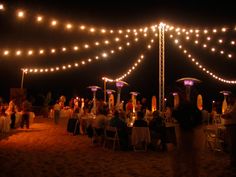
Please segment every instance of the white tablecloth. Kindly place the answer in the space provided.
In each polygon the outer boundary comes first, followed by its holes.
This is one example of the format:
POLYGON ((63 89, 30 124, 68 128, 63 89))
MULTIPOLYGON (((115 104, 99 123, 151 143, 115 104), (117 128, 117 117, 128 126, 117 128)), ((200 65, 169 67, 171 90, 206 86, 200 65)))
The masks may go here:
POLYGON ((9 132, 10 128, 10 125, 11 121, 9 116, 1 116, 0 119, 0 132, 4 133, 9 132))
POLYGON ((133 127, 132 130, 131 141, 132 139, 132 145, 136 145, 141 142, 146 142, 147 144, 151 142, 150 133, 149 128, 147 127, 133 127))

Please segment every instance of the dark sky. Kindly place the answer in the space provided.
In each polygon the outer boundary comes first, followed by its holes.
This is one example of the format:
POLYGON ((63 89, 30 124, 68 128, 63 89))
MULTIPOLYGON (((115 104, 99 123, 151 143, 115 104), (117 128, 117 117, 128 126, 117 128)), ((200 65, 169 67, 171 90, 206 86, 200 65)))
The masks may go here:
MULTIPOLYGON (((89 24, 104 27, 108 26, 113 28, 124 27, 142 26, 146 24, 163 21, 189 27, 216 27, 226 25, 234 25, 236 17, 235 13, 233 9, 234 5, 231 1, 180 1, 129 1, 119 1, 115 2, 111 1, 70 1, 66 0, 54 1, 47 1, 33 0, 29 1, 19 0, 17 1, 5 1, 8 10, 0 14, 1 37, 0 44, 1 48, 38 47, 44 46, 47 47, 66 45, 71 45, 85 41, 92 41, 102 39, 104 37, 76 32, 67 32, 57 29, 53 30, 45 26, 41 27, 27 20, 19 23, 14 16, 14 10, 18 8, 26 9, 30 13, 42 13, 65 21, 69 20, 75 22, 89 24)), ((53 92, 55 97, 61 94, 72 95, 76 94, 81 95, 90 95, 89 91, 86 87, 90 85, 96 85, 103 86, 101 79, 102 76, 118 77, 128 69, 143 47, 145 43, 140 43, 136 47, 128 49, 121 53, 104 61, 99 62, 88 65, 78 70, 74 69, 69 71, 50 74, 28 75, 25 77, 24 84, 27 89, 29 94, 33 94, 41 92, 45 93, 50 90, 53 92)), ((199 92, 210 101, 213 99, 222 99, 219 91, 228 89, 235 92, 235 86, 229 86, 216 81, 199 71, 193 64, 186 61, 184 56, 180 52, 169 40, 166 41, 166 94, 168 98, 169 93, 182 87, 174 82, 181 77, 195 77, 203 81, 196 87, 195 92, 199 92)), ((61 62, 67 62, 80 55, 75 54, 58 55, 53 56, 37 57, 18 59, 14 57, 4 58, 0 55, 0 78, 1 80, 0 93, 8 100, 9 88, 20 86, 21 76, 20 68, 24 66, 48 64, 53 64, 61 62)), ((149 98, 157 92, 157 69, 158 45, 156 44, 142 64, 130 76, 125 79, 130 85, 123 90, 126 97, 130 91, 138 91, 141 93, 140 98, 145 97, 149 98)), ((226 62, 223 58, 202 50, 202 48, 192 48, 195 55, 203 60, 204 64, 217 73, 221 73, 226 78, 236 78, 235 65, 236 67, 236 58, 226 62)), ((91 55, 92 50, 82 55, 87 56, 91 55)), ((115 88, 111 83, 108 87, 115 88)))

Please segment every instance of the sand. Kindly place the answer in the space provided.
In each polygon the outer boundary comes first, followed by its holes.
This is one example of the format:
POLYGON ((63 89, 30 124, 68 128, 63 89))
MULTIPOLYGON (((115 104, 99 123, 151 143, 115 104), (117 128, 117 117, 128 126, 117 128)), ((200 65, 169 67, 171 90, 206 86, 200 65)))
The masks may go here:
MULTIPOLYGON (((80 135, 74 136, 66 132, 67 119, 61 119, 59 125, 54 125, 53 120, 45 118, 36 118, 34 124, 32 124, 29 130, 25 129, 10 130, 12 131, 6 135, 1 135, 0 140, 0 177, 74 177, 78 176, 95 177, 161 177, 166 177, 173 176, 171 152, 167 152, 153 151, 149 150, 146 152, 120 151, 114 151, 93 145, 90 138, 84 135, 80 135)), ((229 160, 229 155, 222 152, 212 152, 205 150, 200 154, 199 159, 200 159, 198 167, 199 171, 199 176, 206 177, 229 176, 236 176, 236 172, 232 168, 228 168, 229 160)), ((184 172, 190 170, 182 167, 186 169, 180 170, 180 176, 189 176, 184 172)))

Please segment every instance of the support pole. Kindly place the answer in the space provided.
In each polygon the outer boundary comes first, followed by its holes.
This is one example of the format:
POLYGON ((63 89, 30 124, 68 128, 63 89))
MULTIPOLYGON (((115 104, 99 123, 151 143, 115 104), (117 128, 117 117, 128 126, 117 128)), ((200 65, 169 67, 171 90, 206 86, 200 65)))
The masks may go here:
POLYGON ((22 74, 21 83, 21 89, 23 89, 24 80, 24 76, 25 72, 23 68, 22 70, 22 74))
POLYGON ((159 64, 159 91, 159 111, 163 112, 164 110, 165 101, 164 98, 165 92, 164 88, 165 80, 165 58, 164 54, 165 50, 164 45, 164 41, 165 25, 162 23, 160 23, 159 26, 159 64))

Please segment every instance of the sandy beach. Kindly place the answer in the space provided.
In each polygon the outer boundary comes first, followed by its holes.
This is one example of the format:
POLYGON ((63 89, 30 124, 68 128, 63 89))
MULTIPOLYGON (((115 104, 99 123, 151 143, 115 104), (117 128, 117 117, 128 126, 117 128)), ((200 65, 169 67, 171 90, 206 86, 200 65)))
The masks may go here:
MULTIPOLYGON (((173 176, 171 152, 158 152, 149 150, 146 152, 120 151, 118 150, 114 152, 111 150, 96 146, 91 143, 91 139, 84 135, 80 135, 74 136, 67 133, 66 130, 67 119, 61 119, 59 125, 54 125, 53 120, 44 118, 36 118, 35 122, 31 126, 29 130, 25 129, 10 130, 12 131, 6 135, 1 135, 0 144, 0 177, 74 177, 78 176, 97 177, 155 177, 166 177, 173 176)), ((210 177, 223 176, 227 177, 236 176, 236 171, 228 167, 229 161, 229 155, 222 152, 212 152, 205 150, 200 154, 198 167, 200 176, 205 177, 210 177)), ((189 176, 184 171, 189 169, 185 169, 181 175, 182 176, 189 176)))

